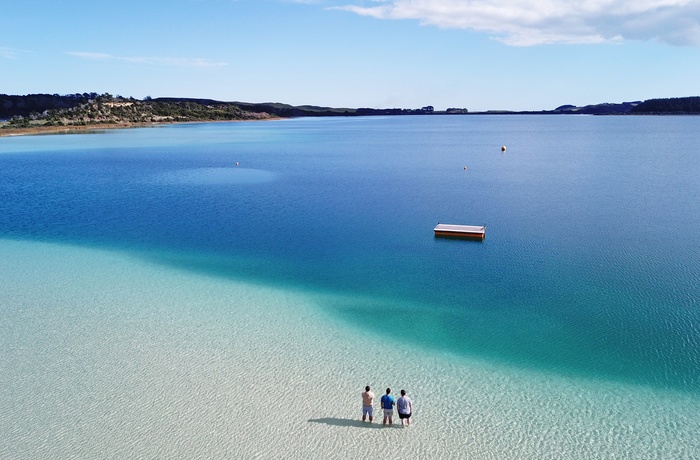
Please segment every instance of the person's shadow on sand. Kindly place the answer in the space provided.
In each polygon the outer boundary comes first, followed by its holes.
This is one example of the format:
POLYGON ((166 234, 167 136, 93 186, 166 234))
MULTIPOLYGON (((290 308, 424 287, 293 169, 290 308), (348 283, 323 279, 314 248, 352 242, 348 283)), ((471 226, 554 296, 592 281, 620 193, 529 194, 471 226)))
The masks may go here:
POLYGON ((374 429, 381 428, 389 428, 401 425, 382 425, 381 421, 372 423, 362 421, 358 419, 352 419, 336 418, 326 417, 328 418, 310 419, 309 418, 308 422, 315 423, 319 423, 333 426, 348 427, 353 427, 374 429))

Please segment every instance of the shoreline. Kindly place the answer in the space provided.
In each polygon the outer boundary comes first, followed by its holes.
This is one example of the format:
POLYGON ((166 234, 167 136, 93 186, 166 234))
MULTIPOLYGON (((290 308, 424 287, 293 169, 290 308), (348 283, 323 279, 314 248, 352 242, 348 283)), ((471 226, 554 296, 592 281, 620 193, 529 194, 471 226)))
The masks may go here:
POLYGON ((40 126, 25 128, 0 128, 0 137, 24 136, 31 135, 56 134, 64 134, 77 133, 110 129, 120 129, 140 127, 147 127, 165 124, 158 122, 145 122, 143 123, 112 123, 88 125, 47 126, 40 126))
POLYGON ((97 131, 117 129, 142 128, 178 124, 205 123, 241 122, 258 121, 267 121, 284 119, 281 117, 272 117, 268 118, 255 118, 239 120, 203 120, 181 121, 121 123, 100 123, 88 125, 41 126, 36 126, 25 128, 8 128, 0 126, 0 137, 30 136, 35 135, 62 134, 71 134, 88 133, 92 131, 97 131))

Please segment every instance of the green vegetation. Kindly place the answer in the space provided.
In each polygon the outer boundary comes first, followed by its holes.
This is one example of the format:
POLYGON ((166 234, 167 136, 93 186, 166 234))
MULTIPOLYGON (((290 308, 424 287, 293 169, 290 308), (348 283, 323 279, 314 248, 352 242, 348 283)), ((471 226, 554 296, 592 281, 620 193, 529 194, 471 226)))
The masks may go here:
POLYGON ((195 100, 155 100, 147 97, 144 101, 108 94, 86 93, 66 96, 49 95, 8 96, 0 94, 0 118, 10 119, 3 127, 12 128, 26 128, 38 126, 82 126, 112 124, 133 124, 163 122, 176 122, 242 120, 271 118, 275 115, 264 112, 252 112, 243 110, 233 103, 210 101, 205 103, 195 100))
POLYGON ((246 120, 257 119, 303 117, 401 115, 440 115, 482 113, 584 114, 607 115, 652 114, 700 114, 700 97, 690 97, 628 102, 617 104, 607 103, 578 107, 571 105, 563 105, 553 110, 536 112, 512 112, 506 111, 470 112, 465 108, 450 108, 445 111, 435 111, 431 105, 416 109, 390 108, 385 109, 365 108, 336 108, 305 105, 299 106, 277 103, 224 102, 207 99, 177 98, 152 98, 148 96, 142 100, 107 93, 99 94, 93 92, 63 95, 33 94, 22 96, 0 95, 0 128, 21 129, 52 127, 72 127, 110 125, 129 125, 151 123, 246 120))
POLYGON ((9 123, 5 123, 4 127, 15 128, 26 128, 40 126, 83 126, 113 124, 123 125, 149 123, 241 120, 300 117, 359 116, 388 115, 423 115, 436 113, 468 113, 467 109, 454 109, 449 112, 435 112, 432 106, 427 106, 417 109, 332 108, 307 105, 296 106, 280 103, 262 103, 224 102, 207 99, 177 98, 153 98, 148 96, 142 100, 113 95, 106 93, 99 95, 95 93, 78 93, 64 96, 41 94, 21 96, 0 95, 0 119, 10 119, 9 123))
POLYGON ((632 113, 641 114, 700 114, 700 97, 685 97, 683 98, 657 99, 651 99, 641 103, 632 109, 632 113))

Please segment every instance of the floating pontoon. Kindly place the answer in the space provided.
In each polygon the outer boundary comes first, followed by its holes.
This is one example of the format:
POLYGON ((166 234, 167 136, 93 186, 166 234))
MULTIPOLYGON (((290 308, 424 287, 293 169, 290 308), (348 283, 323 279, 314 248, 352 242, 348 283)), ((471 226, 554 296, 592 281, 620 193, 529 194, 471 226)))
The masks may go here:
POLYGON ((439 224, 435 227, 434 232, 436 237, 468 238, 471 239, 484 239, 485 235, 485 226, 472 226, 448 224, 439 224))

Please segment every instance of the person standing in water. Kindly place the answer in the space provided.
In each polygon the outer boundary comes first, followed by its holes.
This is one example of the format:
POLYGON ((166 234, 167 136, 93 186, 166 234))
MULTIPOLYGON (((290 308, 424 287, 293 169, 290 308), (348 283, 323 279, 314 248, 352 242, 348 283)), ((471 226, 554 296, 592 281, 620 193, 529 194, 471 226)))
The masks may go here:
POLYGON ((383 425, 385 425, 388 419, 390 425, 392 425, 393 409, 394 404, 395 406, 395 401, 394 397, 390 395, 391 389, 387 387, 386 394, 382 396, 381 400, 381 404, 383 411, 383 425))
POLYGON ((370 390, 370 386, 366 386, 365 391, 361 394, 363 402, 362 413, 362 421, 365 422, 367 415, 369 418, 369 422, 372 423, 373 419, 373 403, 374 393, 370 390))
POLYGON ((412 402, 410 398, 406 396, 406 391, 402 389, 400 393, 401 393, 401 397, 397 401, 397 408, 401 422, 402 428, 404 425, 404 420, 406 420, 406 424, 410 426, 410 418, 412 414, 412 402))

